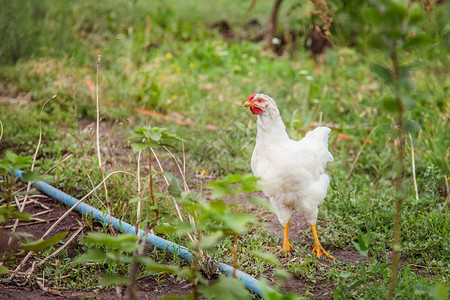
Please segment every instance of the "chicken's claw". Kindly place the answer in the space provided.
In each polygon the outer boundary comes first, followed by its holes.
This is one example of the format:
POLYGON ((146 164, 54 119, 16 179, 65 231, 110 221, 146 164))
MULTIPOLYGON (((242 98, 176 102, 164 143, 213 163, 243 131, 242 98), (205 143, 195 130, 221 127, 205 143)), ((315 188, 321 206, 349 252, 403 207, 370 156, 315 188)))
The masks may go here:
POLYGON ((293 249, 293 247, 290 243, 288 239, 285 239, 283 242, 283 249, 286 253, 287 252, 293 249))
POLYGON ((316 254, 319 259, 321 255, 325 255, 331 259, 334 259, 334 257, 328 254, 324 249, 320 243, 319 241, 319 243, 315 243, 313 244, 313 248, 312 252, 316 253, 316 254))
POLYGON ((319 241, 319 240, 317 235, 316 226, 311 226, 312 231, 313 233, 314 241, 313 248, 313 252, 316 253, 317 257, 319 257, 324 254, 325 255, 331 259, 334 259, 334 257, 328 254, 324 249, 319 241))

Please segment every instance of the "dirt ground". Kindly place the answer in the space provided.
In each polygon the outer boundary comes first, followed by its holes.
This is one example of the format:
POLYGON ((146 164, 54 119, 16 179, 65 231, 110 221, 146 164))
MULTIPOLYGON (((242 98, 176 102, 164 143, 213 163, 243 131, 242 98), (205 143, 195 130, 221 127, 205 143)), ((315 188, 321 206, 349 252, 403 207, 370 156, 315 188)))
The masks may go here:
MULTIPOLYGON (((32 300, 49 299, 118 299, 118 291, 110 291, 97 294, 91 291, 67 290, 57 290, 51 287, 41 287, 35 282, 26 282, 24 272, 28 270, 32 266, 33 257, 23 267, 12 281, 7 280, 7 277, 0 277, 0 299, 28 299, 32 300)), ((55 221, 67 211, 67 207, 56 200, 43 195, 39 195, 31 197, 26 206, 25 211, 33 215, 31 222, 19 222, 16 231, 30 233, 39 238, 53 225, 55 221)), ((145 278, 139 282, 138 295, 139 299, 159 299, 164 296, 173 295, 177 295, 181 296, 189 294, 191 290, 190 284, 186 282, 177 282, 167 276, 163 283, 152 278, 145 278)), ((82 226, 82 218, 80 213, 73 211, 57 225, 50 235, 53 235, 61 232, 68 231, 65 241, 82 226)), ((70 257, 76 257, 76 252, 68 245, 66 254, 70 257)), ((8 231, 12 229, 13 223, 9 222, 7 226, 8 231)), ((87 234, 89 228, 83 227, 82 233, 87 234)), ((7 242, 3 239, 1 244, 6 246, 7 242)), ((23 259, 23 257, 18 257, 17 263, 23 259)))
MULTIPOLYGON (((23 267, 12 281, 7 280, 7 277, 0 278, 0 299, 31 299, 35 300, 44 299, 118 299, 118 291, 111 291, 97 293, 90 291, 68 290, 57 290, 53 288, 37 284, 37 279, 26 282, 26 272, 30 270, 32 258, 23 267)), ((27 203, 25 211, 33 215, 32 222, 20 222, 16 231, 31 233, 39 239, 54 223, 57 219, 67 211, 67 207, 56 200, 43 195, 34 195, 27 203)), ((139 281, 138 294, 139 299, 159 299, 165 296, 174 295, 185 296, 191 292, 191 286, 186 282, 178 282, 168 277, 163 284, 150 277, 139 281)), ((282 286, 281 291, 304 295, 309 287, 310 299, 332 299, 333 287, 326 283, 318 282, 311 291, 310 283, 303 279, 294 276, 282 286)), ((65 241, 73 234, 83 227, 80 233, 87 234, 89 229, 83 225, 82 215, 74 210, 56 226, 51 235, 65 231, 69 231, 65 241)), ((308 243, 311 241, 311 237, 301 234, 308 226, 302 217, 295 216, 291 220, 292 241, 296 243, 301 239, 308 243)), ((337 260, 348 263, 355 262, 363 259, 357 252, 339 249, 330 249, 337 260)), ((275 215, 269 212, 263 215, 269 225, 263 229, 282 237, 282 229, 275 215)), ((65 250, 68 257, 75 257, 77 253, 69 247, 65 250)), ((8 230, 11 230, 12 223, 8 223, 8 230)), ((24 258, 19 257, 17 263, 24 258)), ((97 229, 101 229, 99 224, 97 229)), ((73 244, 77 239, 75 238, 73 244)))

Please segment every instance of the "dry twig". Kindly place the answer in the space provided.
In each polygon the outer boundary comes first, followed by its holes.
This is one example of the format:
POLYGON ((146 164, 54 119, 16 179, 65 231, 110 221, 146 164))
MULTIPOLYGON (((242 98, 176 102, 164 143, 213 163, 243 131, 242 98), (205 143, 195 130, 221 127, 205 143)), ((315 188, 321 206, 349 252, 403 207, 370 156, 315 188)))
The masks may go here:
POLYGON ((416 176, 415 165, 414 148, 412 137, 410 133, 409 132, 409 137, 411 144, 411 160, 412 168, 413 180, 415 192, 415 197, 418 202, 419 199, 418 189, 417 185, 416 176))
POLYGON ((55 256, 69 245, 79 234, 85 227, 83 224, 76 232, 74 232, 66 242, 51 254, 42 260, 36 265, 37 267, 41 266, 47 261, 55 256))
POLYGON ((96 142, 98 162, 99 168, 102 178, 104 187, 106 204, 106 208, 108 212, 109 220, 110 224, 109 228, 112 234, 114 234, 114 231, 112 223, 112 214, 108 191, 103 170, 102 161, 101 159, 99 130, 100 120, 100 115, 99 110, 100 112, 99 101, 99 68, 101 60, 101 54, 98 54, 97 62, 96 81, 96 142))
POLYGON ((373 133, 378 126, 377 126, 373 128, 369 134, 366 139, 363 140, 363 143, 353 162, 347 177, 347 181, 348 180, 350 179, 354 168, 360 157, 365 146, 370 140, 370 138, 373 133))
POLYGON ((3 135, 3 124, 1 120, 0 121, 0 142, 1 142, 3 135))

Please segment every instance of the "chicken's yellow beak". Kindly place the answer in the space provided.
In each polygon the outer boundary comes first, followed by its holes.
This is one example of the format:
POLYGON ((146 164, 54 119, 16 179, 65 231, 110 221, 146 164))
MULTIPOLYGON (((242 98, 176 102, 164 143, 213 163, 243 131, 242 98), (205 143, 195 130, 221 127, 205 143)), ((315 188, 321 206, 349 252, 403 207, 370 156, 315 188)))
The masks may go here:
POLYGON ((253 107, 254 105, 254 104, 248 101, 246 102, 245 102, 243 106, 246 107, 253 107))

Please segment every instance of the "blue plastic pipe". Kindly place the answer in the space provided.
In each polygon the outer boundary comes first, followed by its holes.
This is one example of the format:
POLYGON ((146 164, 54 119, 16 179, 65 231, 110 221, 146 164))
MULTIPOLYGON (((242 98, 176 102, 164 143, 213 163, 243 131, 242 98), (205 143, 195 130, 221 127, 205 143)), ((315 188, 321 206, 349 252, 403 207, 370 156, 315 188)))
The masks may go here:
MULTIPOLYGON (((93 219, 105 224, 110 225, 110 219, 114 228, 120 232, 135 234, 136 230, 134 226, 118 219, 110 216, 91 206, 81 202, 74 208, 80 212, 93 217, 93 219)), ((194 261, 194 256, 187 248, 164 239, 152 234, 148 233, 147 238, 147 242, 162 250, 166 250, 190 262, 194 261)), ((45 194, 71 207, 75 205, 79 200, 50 185, 43 181, 35 181, 33 186, 45 194)), ((246 288, 262 297, 263 295, 263 289, 267 292, 274 292, 271 288, 261 282, 243 271, 236 270, 236 277, 238 278, 245 284, 246 288)), ((218 265, 219 270, 223 272, 228 276, 233 275, 233 267, 221 262, 218 265)), ((19 170, 14 174, 23 181, 25 181, 22 176, 23 171, 19 170)), ((144 230, 140 229, 138 234, 142 237, 145 233, 144 230)))

